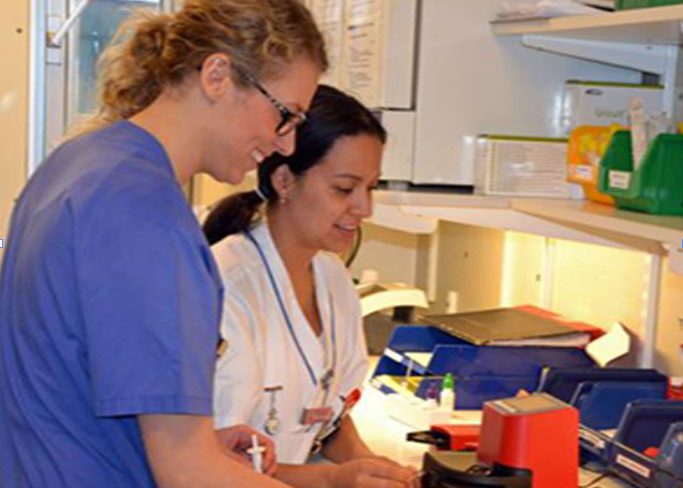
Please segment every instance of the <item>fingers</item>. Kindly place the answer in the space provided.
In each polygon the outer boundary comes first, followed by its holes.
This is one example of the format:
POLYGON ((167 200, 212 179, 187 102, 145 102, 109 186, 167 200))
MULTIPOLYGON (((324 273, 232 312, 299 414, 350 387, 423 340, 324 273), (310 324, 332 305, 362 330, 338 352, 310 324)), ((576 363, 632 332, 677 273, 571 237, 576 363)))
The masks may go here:
POLYGON ((272 439, 262 434, 258 434, 257 437, 259 444, 265 448, 264 457, 264 464, 274 464, 276 460, 276 445, 272 439))
POLYGON ((422 472, 415 470, 415 472, 412 480, 410 486, 410 488, 422 488, 423 484, 422 485, 423 472, 422 472))
POLYGON ((416 470, 412 468, 404 467, 392 461, 385 458, 365 458, 347 464, 357 464, 352 467, 356 470, 357 476, 356 478, 357 482, 354 486, 365 488, 411 488, 415 486, 416 470))
POLYGON ((274 475, 277 466, 276 457, 276 447, 274 441, 269 437, 259 432, 252 430, 252 431, 257 437, 258 444, 265 449, 262 455, 263 470, 265 474, 274 475))
POLYGON ((247 466, 252 467, 251 458, 247 456, 242 453, 234 451, 229 449, 224 449, 224 455, 229 458, 247 466))
POLYGON ((221 429, 215 431, 216 436, 222 446, 231 451, 234 447, 236 442, 232 427, 229 428, 225 428, 221 429))
POLYGON ((409 487, 413 480, 416 472, 412 469, 403 467, 395 463, 384 460, 374 460, 372 475, 379 478, 398 483, 401 488, 409 487))
POLYGON ((267 436, 246 425, 237 425, 215 431, 216 434, 226 453, 230 457, 252 466, 252 457, 247 453, 249 449, 253 447, 253 443, 252 436, 256 436, 257 442, 260 447, 264 448, 262 455, 262 467, 265 473, 270 475, 274 474, 277 465, 276 458, 276 449, 274 441, 267 436))
POLYGON ((407 466, 402 465, 395 461, 389 458, 382 456, 375 456, 370 459, 374 459, 380 462, 386 463, 387 464, 396 468, 403 468, 411 470, 416 471, 414 468, 407 466))
POLYGON ((217 430, 216 434, 221 443, 226 447, 233 450, 240 449, 245 449, 251 446, 251 435, 254 434, 259 435, 259 433, 247 425, 237 425, 217 430))
POLYGON ((371 475, 364 474, 358 476, 357 483, 353 485, 353 488, 410 488, 410 485, 397 481, 383 478, 379 478, 375 476, 371 475))
POLYGON ((264 473, 270 475, 274 475, 277 467, 276 457, 274 444, 270 446, 266 446, 266 449, 263 455, 263 467, 264 473))
POLYGON ((268 465, 264 463, 264 474, 265 474, 271 477, 275 477, 277 470, 278 466, 276 462, 271 463, 273 464, 268 465))

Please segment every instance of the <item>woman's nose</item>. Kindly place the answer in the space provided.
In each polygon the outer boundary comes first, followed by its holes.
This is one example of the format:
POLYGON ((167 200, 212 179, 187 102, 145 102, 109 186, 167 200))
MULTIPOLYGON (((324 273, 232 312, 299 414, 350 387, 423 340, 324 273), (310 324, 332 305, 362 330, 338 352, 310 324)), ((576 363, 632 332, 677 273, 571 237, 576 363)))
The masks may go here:
POLYGON ((372 215, 373 205, 372 195, 370 191, 361 196, 356 203, 354 208, 356 215, 363 219, 368 218, 372 215))

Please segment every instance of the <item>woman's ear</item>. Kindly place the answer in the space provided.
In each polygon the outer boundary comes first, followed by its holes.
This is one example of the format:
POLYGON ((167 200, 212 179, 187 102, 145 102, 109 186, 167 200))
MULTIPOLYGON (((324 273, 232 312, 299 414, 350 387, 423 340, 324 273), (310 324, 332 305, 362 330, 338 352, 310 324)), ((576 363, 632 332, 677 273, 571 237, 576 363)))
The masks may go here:
POLYGON ((271 183, 278 196, 278 200, 280 204, 286 204, 293 193, 296 180, 295 176, 286 164, 282 164, 276 168, 271 175, 271 183))
POLYGON ((227 91, 236 89, 231 74, 231 63, 229 57, 222 53, 214 53, 206 58, 202 65, 200 72, 200 85, 202 92, 211 105, 224 95, 227 91))

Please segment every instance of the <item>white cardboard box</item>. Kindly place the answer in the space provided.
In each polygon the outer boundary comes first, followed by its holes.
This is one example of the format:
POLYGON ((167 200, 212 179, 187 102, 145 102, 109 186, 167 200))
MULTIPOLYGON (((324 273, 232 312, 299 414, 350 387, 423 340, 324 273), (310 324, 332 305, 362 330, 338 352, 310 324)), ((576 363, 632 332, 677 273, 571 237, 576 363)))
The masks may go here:
POLYGON ((573 128, 584 125, 593 125, 608 126, 612 124, 618 124, 625 127, 629 125, 628 111, 631 100, 638 98, 642 99, 644 103, 644 109, 647 115, 656 115, 661 113, 663 109, 663 87, 651 85, 624 84, 569 80, 565 85, 565 93, 562 114, 562 125, 567 135, 573 128))

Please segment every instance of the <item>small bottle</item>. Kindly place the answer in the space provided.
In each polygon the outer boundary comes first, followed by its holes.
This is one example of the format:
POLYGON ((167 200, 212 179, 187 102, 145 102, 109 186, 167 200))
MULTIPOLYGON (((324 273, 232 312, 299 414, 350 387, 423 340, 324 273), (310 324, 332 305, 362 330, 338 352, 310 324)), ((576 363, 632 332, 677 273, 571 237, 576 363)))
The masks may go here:
POLYGON ((451 373, 446 373, 443 380, 439 399, 440 409, 452 412, 455 408, 455 392, 453 386, 453 377, 451 373))
POLYGON ((430 385, 427 391, 425 408, 430 410, 433 409, 437 409, 439 405, 438 404, 438 397, 439 395, 436 381, 430 385))

